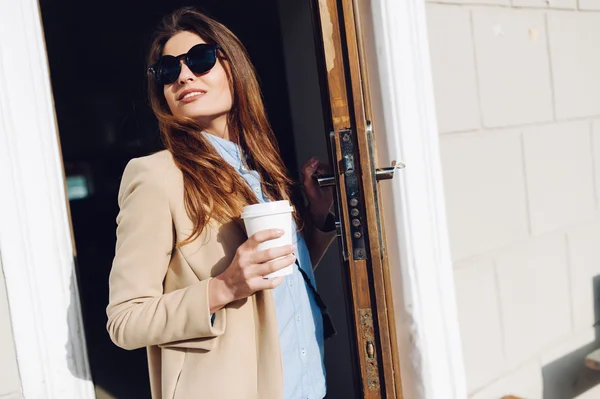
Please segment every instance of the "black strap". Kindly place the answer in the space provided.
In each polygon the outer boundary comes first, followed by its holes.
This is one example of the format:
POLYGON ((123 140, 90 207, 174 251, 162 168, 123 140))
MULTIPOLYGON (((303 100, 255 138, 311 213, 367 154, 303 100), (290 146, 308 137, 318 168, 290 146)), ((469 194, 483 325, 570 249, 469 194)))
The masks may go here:
POLYGON ((322 315, 323 323, 324 338, 328 339, 336 335, 337 333, 327 309, 327 307, 306 273, 300 266, 297 259, 296 264, 301 274, 307 285, 311 291, 320 310, 322 315))

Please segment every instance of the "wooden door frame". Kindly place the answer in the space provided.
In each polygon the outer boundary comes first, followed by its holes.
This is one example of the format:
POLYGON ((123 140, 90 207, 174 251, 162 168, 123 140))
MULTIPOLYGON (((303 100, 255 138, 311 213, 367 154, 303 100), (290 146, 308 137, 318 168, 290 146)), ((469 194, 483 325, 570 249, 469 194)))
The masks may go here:
MULTIPOLYGON (((75 253, 72 241, 64 177, 39 6, 36 0, 0 0, 0 165, 0 250, 23 398, 94 398, 94 393, 87 357, 74 264, 75 253)), ((419 0, 373 0, 360 3, 372 17, 371 33, 365 32, 375 120, 380 129, 376 132, 379 162, 384 166, 394 159, 407 163, 407 168, 392 181, 382 187, 385 220, 404 395, 408 398, 464 399, 466 394, 447 229, 425 14, 425 4, 419 0)))

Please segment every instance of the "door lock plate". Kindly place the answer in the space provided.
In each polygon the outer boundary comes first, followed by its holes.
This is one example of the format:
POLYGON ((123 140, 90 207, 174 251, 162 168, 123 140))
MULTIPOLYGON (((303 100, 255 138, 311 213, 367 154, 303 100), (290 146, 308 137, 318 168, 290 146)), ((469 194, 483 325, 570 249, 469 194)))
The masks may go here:
POLYGON ((351 129, 344 129, 339 132, 340 137, 341 155, 341 159, 339 163, 339 172, 344 175, 344 179, 346 192, 346 201, 350 217, 350 237, 352 241, 353 257, 354 260, 363 260, 367 259, 367 255, 365 243, 364 230, 363 208, 362 199, 360 195, 359 179, 355 162, 355 135, 351 129))

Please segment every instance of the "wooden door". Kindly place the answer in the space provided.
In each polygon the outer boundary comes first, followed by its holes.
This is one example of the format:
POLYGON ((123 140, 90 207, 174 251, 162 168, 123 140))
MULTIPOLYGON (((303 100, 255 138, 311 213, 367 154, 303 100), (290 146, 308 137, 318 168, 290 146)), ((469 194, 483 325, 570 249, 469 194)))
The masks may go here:
POLYGON ((402 398, 402 393, 395 326, 384 232, 381 220, 381 205, 378 193, 378 181, 393 177, 396 165, 378 170, 375 164, 376 148, 371 120, 371 106, 361 28, 361 20, 357 0, 312 0, 316 41, 320 67, 321 85, 324 99, 327 129, 330 133, 330 160, 333 167, 333 176, 319 178, 321 185, 336 185, 336 204, 339 220, 340 250, 344 259, 346 287, 350 304, 349 309, 353 327, 355 372, 361 382, 361 389, 363 398, 402 398))

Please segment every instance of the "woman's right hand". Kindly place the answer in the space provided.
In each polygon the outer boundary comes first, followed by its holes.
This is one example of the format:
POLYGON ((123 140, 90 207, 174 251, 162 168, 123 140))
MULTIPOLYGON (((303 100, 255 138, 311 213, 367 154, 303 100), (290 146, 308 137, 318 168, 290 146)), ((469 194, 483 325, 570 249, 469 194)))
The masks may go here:
POLYGON ((276 288, 283 280, 283 276, 272 279, 265 279, 264 276, 293 264, 296 258, 293 253, 296 249, 295 245, 282 246, 260 251, 256 250, 258 245, 266 241, 278 238, 283 235, 283 231, 275 229, 268 229, 256 233, 238 247, 235 257, 229 267, 222 273, 209 281, 209 304, 211 315, 231 302, 248 297, 258 291, 276 288))

